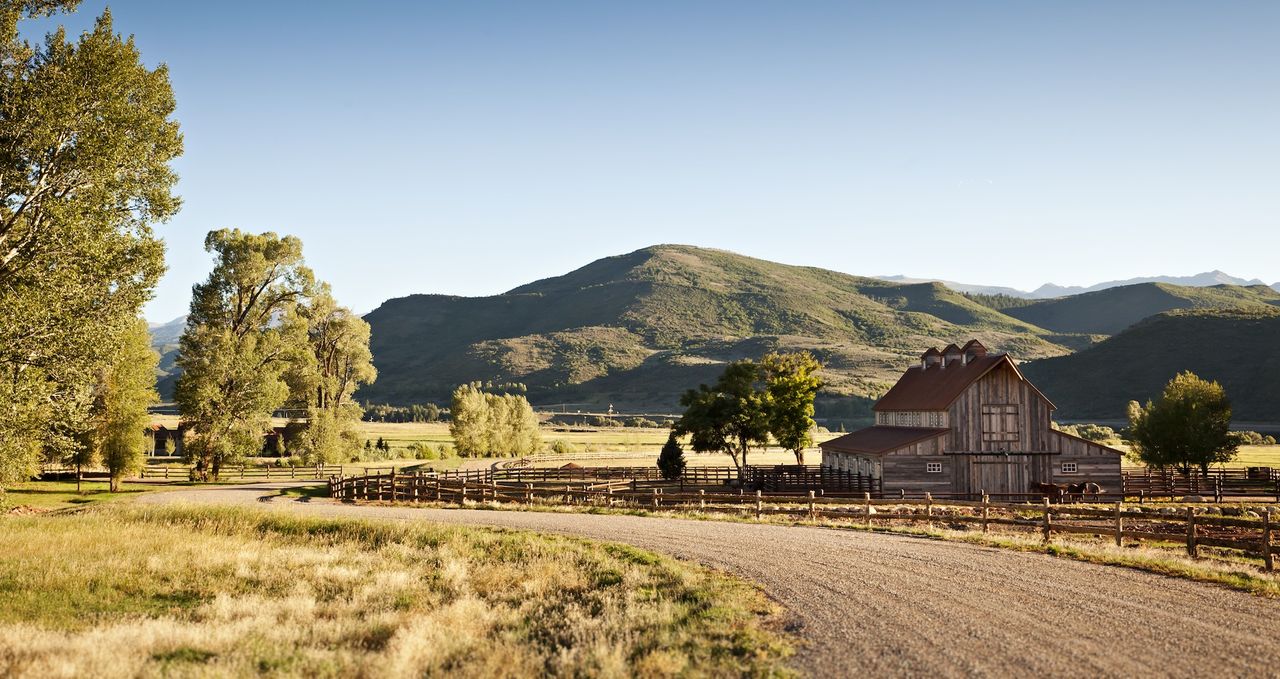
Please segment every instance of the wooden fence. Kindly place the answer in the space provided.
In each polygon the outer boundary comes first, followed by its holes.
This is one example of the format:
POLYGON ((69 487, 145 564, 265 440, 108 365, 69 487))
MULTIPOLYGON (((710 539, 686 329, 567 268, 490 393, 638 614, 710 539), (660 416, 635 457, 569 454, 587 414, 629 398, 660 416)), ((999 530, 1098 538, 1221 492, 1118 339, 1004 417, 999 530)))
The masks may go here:
POLYGON ((1220 502, 1224 496, 1241 497, 1273 497, 1280 503, 1280 469, 1265 467, 1253 467, 1241 469, 1210 469, 1206 474, 1196 470, 1186 474, 1177 470, 1148 468, 1126 469, 1122 472, 1125 495, 1131 497, 1173 497, 1195 495, 1212 498, 1220 502))
POLYGON ((806 519, 845 519, 870 527, 898 522, 922 522, 952 524, 978 524, 984 534, 992 524, 1037 531, 1047 543, 1055 532, 1112 537, 1118 547, 1126 540, 1185 543, 1188 554, 1197 558, 1201 546, 1235 550, 1262 558, 1266 571, 1274 570, 1275 519, 1269 506, 1257 519, 1206 515, 1192 508, 1145 511, 1116 502, 1109 508, 1078 505, 991 502, 988 495, 978 501, 938 500, 926 493, 923 499, 883 499, 864 491, 862 498, 824 496, 809 490, 805 496, 773 494, 756 491, 719 492, 674 486, 639 488, 637 479, 542 479, 535 481, 479 480, 480 474, 391 473, 329 478, 330 497, 350 501, 469 503, 479 502, 586 505, 735 513, 762 517, 780 515, 806 519))
MULTIPOLYGON (((255 480, 322 479, 337 475, 342 475, 344 469, 339 465, 295 467, 288 466, 282 467, 238 465, 220 468, 220 480, 255 480)), ((177 480, 185 480, 190 478, 193 469, 191 465, 174 466, 170 465, 161 466, 149 465, 144 467, 140 473, 140 478, 159 478, 177 480)))

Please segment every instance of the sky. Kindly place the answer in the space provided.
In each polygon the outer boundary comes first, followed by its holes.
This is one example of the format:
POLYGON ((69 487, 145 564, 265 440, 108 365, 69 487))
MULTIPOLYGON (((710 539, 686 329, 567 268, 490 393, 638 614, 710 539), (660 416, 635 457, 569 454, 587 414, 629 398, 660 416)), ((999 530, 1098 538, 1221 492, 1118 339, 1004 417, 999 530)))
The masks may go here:
MULTIPOLYGON (((176 163, 184 209, 156 231, 166 240, 169 269, 145 315, 158 323, 185 313, 191 289, 212 267, 201 243, 207 230, 225 227, 293 234, 303 239, 307 261, 342 302, 363 314, 389 298, 418 293, 489 295, 655 243, 684 243, 862 275, 898 274, 1031 289, 1048 282, 1072 286, 1156 274, 1186 275, 1217 268, 1241 277, 1280 281, 1280 2, 663 2, 329 2, 118 0, 110 4, 117 31, 134 35, 146 63, 169 65, 186 151, 176 163)), ((107 4, 85 0, 77 14, 54 19, 78 34, 107 4)), ((39 37, 53 24, 44 19, 25 30, 39 37)))

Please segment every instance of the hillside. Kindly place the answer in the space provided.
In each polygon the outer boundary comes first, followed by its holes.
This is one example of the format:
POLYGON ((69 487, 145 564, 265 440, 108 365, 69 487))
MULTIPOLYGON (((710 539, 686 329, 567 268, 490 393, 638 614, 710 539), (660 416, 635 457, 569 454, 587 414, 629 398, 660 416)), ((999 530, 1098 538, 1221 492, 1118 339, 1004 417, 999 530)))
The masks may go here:
MULTIPOLYGON (((1264 285, 1250 286, 1219 285, 1210 287, 1192 287, 1158 283, 1142 283, 1032 303, 991 304, 1005 314, 1037 326, 1061 333, 1113 335, 1146 318, 1163 312, 1181 309, 1221 309, 1230 308, 1263 311, 1280 306, 1280 293, 1264 285)), ((979 301, 988 301, 978 296, 972 296, 979 301)))
POLYGON ((357 396, 365 401, 397 403, 446 400, 454 385, 471 380, 525 383, 534 404, 577 403, 616 407, 672 409, 684 389, 714 378, 725 362, 774 350, 810 349, 826 363, 830 394, 877 396, 924 347, 977 337, 993 348, 1028 358, 1059 355, 1068 351, 1046 330, 991 309, 937 283, 903 284, 806 267, 788 266, 716 250, 666 244, 599 260, 568 274, 531 283, 497 296, 479 298, 421 295, 389 300, 365 317, 372 327, 372 348, 380 379, 357 396))
POLYGON ((1145 401, 1158 396, 1165 383, 1181 370, 1190 370, 1204 378, 1221 381, 1232 400, 1237 421, 1280 421, 1280 318, 1280 309, 1256 312, 1218 311, 1181 311, 1162 314, 1141 323, 1093 347, 1073 355, 1030 362, 1022 367, 1027 376, 1049 395, 1059 408, 1057 416, 1067 418, 1123 419, 1129 400, 1145 401))

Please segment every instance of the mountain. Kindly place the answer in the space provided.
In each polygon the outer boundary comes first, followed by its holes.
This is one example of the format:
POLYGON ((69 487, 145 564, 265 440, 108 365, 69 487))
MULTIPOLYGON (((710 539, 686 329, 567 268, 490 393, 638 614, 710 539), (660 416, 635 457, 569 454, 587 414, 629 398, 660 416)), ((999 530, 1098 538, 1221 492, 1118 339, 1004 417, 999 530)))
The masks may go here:
POLYGON ((1042 301, 1003 306, 1000 310, 1005 314, 1058 333, 1113 335, 1146 318, 1162 312, 1179 309, 1231 308, 1265 310, 1280 305, 1280 293, 1264 285, 1249 286, 1221 285, 1210 287, 1192 287, 1158 283, 1141 283, 1042 301))
POLYGON ((875 277, 886 281, 911 284, 937 282, 959 292, 986 295, 1001 295, 1018 298, 1030 298, 1031 293, 1009 287, 969 284, 939 279, 913 278, 901 275, 892 275, 875 277))
POLYGON ((1207 287, 1224 285, 1241 286, 1251 286, 1266 285, 1259 279, 1247 280, 1238 278, 1217 270, 1189 276, 1165 276, 1145 277, 1103 282, 1088 287, 1072 286, 1060 286, 1050 283, 1041 286, 1027 295, 1030 297, 1040 299, 1082 294, 1118 287, 1150 283, 1158 283, 1194 287, 1207 287))
POLYGON ((389 300, 364 318, 373 326, 371 346, 380 379, 357 394, 363 401, 397 403, 446 401, 455 385, 474 380, 525 384, 534 404, 576 403, 671 410, 684 390, 714 379, 726 362, 778 350, 811 350, 825 362, 829 395, 869 397, 879 395, 924 348, 977 337, 994 350, 1006 350, 1024 358, 1064 355, 1066 338, 1001 313, 937 283, 897 283, 808 267, 784 265, 722 251, 675 245, 660 245, 596 261, 565 275, 534 282, 492 297, 470 298, 436 295, 417 295, 389 300))
POLYGON ((186 326, 187 316, 184 315, 165 323, 148 323, 151 339, 151 347, 161 354, 157 372, 157 389, 163 402, 172 400, 173 387, 177 377, 176 362, 178 355, 178 342, 186 326))
MULTIPOLYGON (((1150 283, 1160 283, 1191 287, 1208 287, 1224 285, 1245 286, 1266 285, 1260 279, 1244 280, 1216 270, 1189 276, 1155 276, 1103 282, 1090 286, 1061 286, 1051 283, 1045 283, 1031 292, 1008 287, 953 282, 939 279, 915 278, 899 275, 877 277, 883 280, 907 283, 940 282, 957 291, 982 295, 1001 295, 1014 298, 1035 299, 1048 299, 1094 292, 1119 287, 1150 283)), ((1280 292, 1280 281, 1271 287, 1280 292)))
POLYGON ((1158 397, 1166 383, 1178 372, 1190 369, 1202 378, 1220 381, 1232 401, 1234 419, 1245 422, 1276 422, 1280 416, 1280 350, 1280 309, 1252 311, 1220 310, 1175 311, 1157 315, 1093 347, 1072 355, 1028 362, 1021 367, 1028 378, 1049 395, 1059 409, 1056 415, 1065 418, 1124 419, 1129 400, 1144 401, 1158 397))
POLYGON ((186 326, 187 316, 184 315, 164 323, 148 323, 149 331, 151 335, 153 348, 160 349, 165 346, 177 344, 186 326))

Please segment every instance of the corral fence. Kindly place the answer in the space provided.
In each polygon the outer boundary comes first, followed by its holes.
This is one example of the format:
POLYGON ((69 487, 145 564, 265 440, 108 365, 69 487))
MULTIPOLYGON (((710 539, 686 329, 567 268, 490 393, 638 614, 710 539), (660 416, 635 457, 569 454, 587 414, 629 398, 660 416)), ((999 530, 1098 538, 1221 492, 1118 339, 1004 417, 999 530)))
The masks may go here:
MULTIPOLYGON (((340 465, 286 466, 275 467, 269 466, 235 465, 221 467, 219 475, 219 480, 255 480, 322 479, 343 474, 343 469, 340 465)), ((194 469, 193 465, 147 465, 140 471, 140 478, 183 480, 191 478, 194 469)))
POLYGON ((1125 496, 1142 498, 1192 496, 1196 495, 1221 501, 1224 496, 1239 497, 1255 497, 1272 496, 1280 503, 1280 469, 1268 467, 1256 467, 1225 469, 1210 469, 1207 473, 1196 470, 1185 472, 1179 470, 1151 468, 1125 468, 1122 473, 1125 496))
POLYGON ((507 503, 529 505, 569 505, 661 509, 742 515, 762 519, 767 516, 844 520, 870 528, 901 522, 920 522, 967 527, 976 523, 984 534, 994 525, 1039 532, 1046 543, 1055 534, 1084 534, 1112 538, 1118 547, 1125 541, 1185 543, 1188 555, 1199 557, 1201 547, 1222 548, 1261 558, 1266 570, 1274 570, 1274 543, 1275 521, 1270 506, 1255 517, 1212 516, 1191 508, 1126 507, 1119 501, 1109 507, 1040 503, 992 502, 987 494, 977 501, 936 499, 927 492, 923 499, 876 498, 868 491, 859 498, 822 495, 811 490, 799 495, 695 488, 672 485, 644 487, 639 479, 536 476, 486 480, 484 473, 457 473, 394 472, 329 479, 329 492, 332 498, 346 501, 467 503, 507 503))

